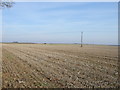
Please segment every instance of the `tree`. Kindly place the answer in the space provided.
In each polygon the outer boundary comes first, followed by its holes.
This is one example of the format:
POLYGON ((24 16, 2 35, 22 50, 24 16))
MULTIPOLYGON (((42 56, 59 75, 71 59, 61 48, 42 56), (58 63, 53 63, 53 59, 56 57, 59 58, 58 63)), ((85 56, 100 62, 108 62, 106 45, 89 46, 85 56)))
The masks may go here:
POLYGON ((13 5, 15 3, 11 1, 13 0, 0 0, 0 8, 11 8, 13 5))

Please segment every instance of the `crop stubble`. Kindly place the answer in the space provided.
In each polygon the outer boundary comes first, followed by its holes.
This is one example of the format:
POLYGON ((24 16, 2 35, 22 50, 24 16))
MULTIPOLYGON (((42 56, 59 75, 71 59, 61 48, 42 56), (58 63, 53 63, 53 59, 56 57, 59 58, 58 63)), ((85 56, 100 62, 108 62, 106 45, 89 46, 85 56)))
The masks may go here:
POLYGON ((89 45, 85 45, 85 46, 81 48, 80 45, 70 45, 50 44, 3 44, 2 47, 3 45, 2 52, 3 50, 2 59, 2 70, 3 68, 2 75, 2 87, 5 88, 10 88, 8 87, 16 88, 20 88, 18 87, 25 88, 38 88, 49 87, 47 88, 56 87, 56 88, 63 87, 69 87, 76 88, 81 87, 79 88, 94 87, 101 87, 105 88, 116 87, 119 85, 118 80, 118 50, 117 46, 109 46, 89 45))

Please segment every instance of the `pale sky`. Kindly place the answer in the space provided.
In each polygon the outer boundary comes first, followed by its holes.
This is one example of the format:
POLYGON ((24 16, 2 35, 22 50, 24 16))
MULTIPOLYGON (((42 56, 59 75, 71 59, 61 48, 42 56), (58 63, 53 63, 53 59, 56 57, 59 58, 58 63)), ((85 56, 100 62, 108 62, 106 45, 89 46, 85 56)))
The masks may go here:
POLYGON ((3 10, 3 42, 11 42, 15 41, 22 42, 46 43, 80 43, 81 36, 81 30, 83 33, 83 43, 92 44, 105 44, 114 45, 118 44, 118 17, 117 19, 118 13, 118 3, 116 2, 102 2, 104 3, 97 2, 99 3, 91 2, 75 2, 77 3, 69 2, 56 2, 58 3, 52 2, 16 2, 13 8, 3 10))

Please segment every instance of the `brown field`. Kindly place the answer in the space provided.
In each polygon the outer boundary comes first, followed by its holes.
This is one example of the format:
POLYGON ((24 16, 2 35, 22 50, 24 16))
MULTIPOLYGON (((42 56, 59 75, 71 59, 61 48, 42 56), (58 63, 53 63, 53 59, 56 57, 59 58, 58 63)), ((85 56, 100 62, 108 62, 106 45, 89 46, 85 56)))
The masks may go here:
POLYGON ((76 45, 54 44, 9 44, 3 44, 2 53, 2 87, 5 88, 44 88, 42 87, 49 88, 64 88, 62 87, 77 88, 95 87, 110 88, 116 87, 119 85, 118 80, 118 47, 116 46, 92 45, 85 45, 81 49, 80 45, 76 45))

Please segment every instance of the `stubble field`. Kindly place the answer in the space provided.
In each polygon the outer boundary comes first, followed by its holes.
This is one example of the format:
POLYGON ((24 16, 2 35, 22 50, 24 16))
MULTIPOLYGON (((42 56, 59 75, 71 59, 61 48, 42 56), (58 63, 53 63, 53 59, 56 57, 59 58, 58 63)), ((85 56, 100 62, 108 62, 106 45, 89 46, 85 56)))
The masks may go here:
POLYGON ((118 47, 116 46, 85 45, 81 49, 80 45, 75 44, 77 45, 53 44, 3 44, 2 47, 2 87, 5 88, 57 88, 69 87, 76 88, 82 88, 95 87, 110 88, 116 87, 119 85, 118 80, 118 47))

